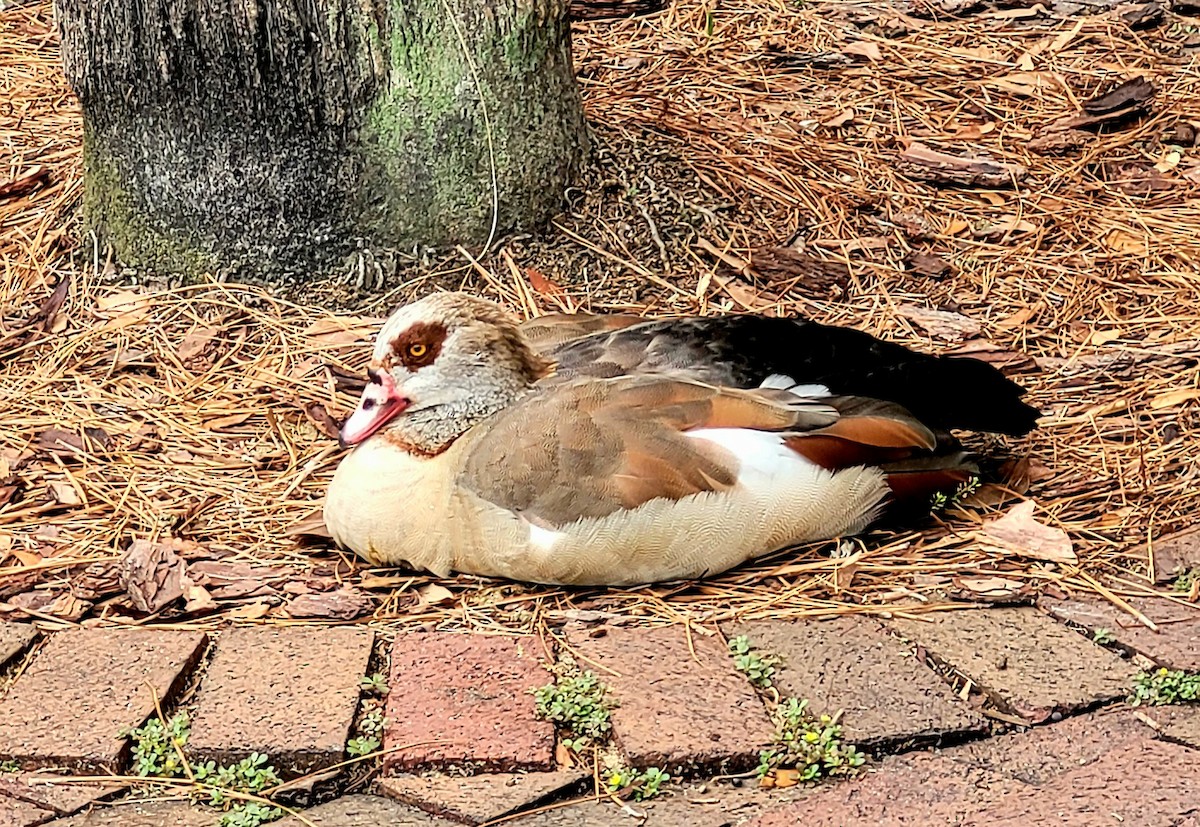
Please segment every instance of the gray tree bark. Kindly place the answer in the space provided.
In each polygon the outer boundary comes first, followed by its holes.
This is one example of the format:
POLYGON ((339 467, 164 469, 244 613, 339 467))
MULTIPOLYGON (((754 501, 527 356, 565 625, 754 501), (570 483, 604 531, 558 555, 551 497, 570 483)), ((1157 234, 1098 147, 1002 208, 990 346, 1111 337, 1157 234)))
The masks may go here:
POLYGON ((215 272, 270 279, 312 273, 357 248, 483 243, 494 232, 533 228, 556 211, 588 152, 585 126, 571 59, 565 0, 121 0, 116 2, 56 0, 66 75, 81 102, 84 120, 84 218, 127 264, 164 272, 215 272))

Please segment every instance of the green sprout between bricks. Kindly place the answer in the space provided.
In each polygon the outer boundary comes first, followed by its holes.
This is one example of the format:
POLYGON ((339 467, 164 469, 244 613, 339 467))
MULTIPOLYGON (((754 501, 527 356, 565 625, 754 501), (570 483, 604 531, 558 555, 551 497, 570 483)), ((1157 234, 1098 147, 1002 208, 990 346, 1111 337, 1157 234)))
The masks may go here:
POLYGON ((774 746, 761 752, 758 773, 760 778, 777 769, 796 769, 799 781, 813 781, 823 777, 852 774, 865 763, 865 755, 852 746, 842 743, 841 727, 831 715, 815 717, 807 711, 808 699, 785 698, 771 714, 776 727, 774 746))
POLYGON ((746 635, 741 635, 730 640, 728 646, 735 659, 735 667, 745 675, 752 685, 761 689, 770 689, 773 685, 773 678, 776 671, 776 667, 782 664, 782 658, 777 655, 759 652, 752 645, 746 635))
POLYGON ((190 722, 186 712, 181 711, 164 723, 159 717, 152 718, 140 728, 122 731, 119 736, 131 738, 135 775, 148 778, 179 779, 190 776, 196 782, 191 797, 223 810, 219 827, 255 827, 282 817, 283 811, 261 797, 263 791, 281 784, 281 779, 264 754, 254 753, 233 764, 221 766, 212 761, 186 766, 182 757, 182 751, 190 735, 190 722))
MULTIPOLYGON (((817 717, 808 712, 808 699, 787 698, 779 699, 778 693, 774 693, 778 701, 771 715, 775 728, 774 745, 761 753, 758 774, 761 778, 777 770, 796 770, 798 781, 813 781, 826 776, 851 774, 865 762, 865 755, 852 746, 843 744, 841 727, 832 716, 824 715, 817 717)), ((751 684, 761 690, 773 690, 776 671, 784 660, 778 655, 761 651, 743 634, 730 640, 728 646, 738 670, 743 673, 751 684)))
POLYGON ((1133 691, 1127 701, 1132 705, 1162 705, 1183 702, 1193 702, 1200 699, 1200 674, 1195 674, 1163 668, 1150 672, 1142 672, 1135 677, 1133 691))
MULTIPOLYGON (((533 690, 537 715, 555 724, 564 734, 561 744, 577 754, 588 748, 603 749, 611 732, 611 709, 617 705, 605 684, 590 670, 581 670, 569 655, 565 655, 551 670, 556 676, 555 682, 533 690)), ((627 767, 613 751, 601 758, 608 767, 605 780, 609 791, 642 801, 658 795, 662 786, 671 777, 659 767, 650 767, 640 771, 627 767)))
POLYGON ((361 757, 369 755, 380 749, 387 720, 384 716, 383 699, 388 693, 388 687, 384 677, 380 672, 360 679, 360 688, 367 694, 360 706, 360 714, 356 729, 356 736, 349 739, 347 743, 347 753, 353 757, 361 757))
POLYGON ((616 704, 609 695, 608 689, 593 672, 580 670, 571 657, 565 656, 552 670, 557 678, 555 682, 533 690, 538 715, 563 729, 567 735, 561 742, 569 749, 577 753, 589 746, 598 745, 606 740, 611 730, 610 710, 616 704))

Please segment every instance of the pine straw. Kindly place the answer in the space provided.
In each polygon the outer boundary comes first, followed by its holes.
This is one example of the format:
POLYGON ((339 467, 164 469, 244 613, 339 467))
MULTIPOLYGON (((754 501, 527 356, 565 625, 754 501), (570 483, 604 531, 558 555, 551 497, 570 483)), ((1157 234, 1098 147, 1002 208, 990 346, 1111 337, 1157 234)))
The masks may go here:
POLYGON ((1040 432, 1007 448, 1053 471, 1031 487, 1041 520, 1069 531, 1081 564, 1044 563, 979 549, 972 531, 1015 501, 973 506, 919 532, 868 535, 831 557, 829 543, 783 553, 704 583, 615 591, 541 589, 459 578, 449 599, 419 590, 430 578, 362 567, 332 550, 301 548, 283 531, 316 508, 341 453, 301 408, 318 402, 337 420, 355 403, 331 371, 361 374, 373 328, 335 319, 324 302, 293 303, 257 288, 222 284, 142 291, 135 303, 113 307, 112 263, 87 241, 67 259, 80 201, 78 110, 59 73, 48 1, 0 11, 0 84, 13 105, 0 111, 7 178, 40 163, 51 171, 48 187, 1 203, 5 331, 33 313, 59 278, 73 280, 62 321, 3 360, 0 444, 12 461, 49 428, 101 428, 113 441, 73 461, 38 455, 15 474, 24 495, 0 509, 0 582, 41 571, 40 589, 58 589, 82 564, 115 559, 133 538, 191 537, 230 559, 291 567, 298 578, 322 572, 371 588, 382 598, 374 617, 505 630, 588 609, 667 622, 936 609, 955 577, 1002 575, 1035 592, 1050 584, 1113 598, 1148 592, 1146 541, 1189 524, 1197 510, 1196 400, 1173 392, 1198 387, 1200 206, 1195 150, 1188 148, 1172 167, 1164 138, 1200 96, 1196 59, 1181 50, 1178 26, 1134 34, 1110 14, 1063 20, 999 13, 931 23, 868 5, 729 2, 708 19, 709 6, 687 0, 653 18, 577 26, 576 59, 590 119, 611 156, 597 167, 623 177, 618 197, 603 196, 596 179, 584 200, 541 238, 514 242, 478 263, 465 251, 401 270, 409 280, 363 305, 376 314, 435 285, 464 285, 505 301, 527 316, 563 307, 714 312, 747 308, 849 325, 924 349, 948 349, 905 316, 901 306, 951 307, 979 322, 991 344, 1035 357, 1038 369, 1021 377, 1048 418, 1040 432), (1079 102, 1133 74, 1145 74, 1160 87, 1151 115, 1061 157, 1030 152, 1028 142, 1045 124, 1078 111, 1079 102), (939 188, 905 178, 895 168, 903 137, 949 151, 976 150, 1031 170, 1016 190, 939 188), (803 282, 764 283, 738 270, 756 248, 790 240, 848 274, 836 298, 803 282), (850 69, 805 69, 786 55, 842 51, 856 42, 859 55, 850 69), (904 264, 913 250, 937 253, 958 271, 944 281, 921 277, 904 264), (180 359, 181 342, 202 328, 213 330, 212 346, 192 360, 180 359), (81 503, 63 508, 46 491, 70 485, 81 503), (563 290, 535 289, 528 266, 550 276, 563 290), (1157 187, 1146 194, 1119 178, 1131 170, 1157 187))

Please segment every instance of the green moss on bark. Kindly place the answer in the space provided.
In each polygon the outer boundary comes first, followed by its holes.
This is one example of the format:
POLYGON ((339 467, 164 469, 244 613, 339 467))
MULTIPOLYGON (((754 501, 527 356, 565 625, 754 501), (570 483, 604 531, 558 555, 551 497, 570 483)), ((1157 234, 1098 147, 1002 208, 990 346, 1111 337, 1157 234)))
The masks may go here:
POLYGON ((357 247, 405 247, 483 242, 492 228, 493 163, 499 200, 497 231, 532 229, 558 209, 586 154, 586 133, 571 61, 564 0, 322 0, 270 0, 233 10, 222 0, 190 0, 186 15, 179 0, 131 0, 117 5, 55 0, 62 27, 65 70, 82 103, 85 123, 85 218, 128 265, 198 275, 218 271, 249 280, 283 281, 325 270, 357 247))
POLYGON ((128 177, 121 174, 117 161, 104 151, 90 128, 85 124, 83 142, 84 191, 83 210, 85 229, 95 232, 102 241, 109 243, 119 252, 123 261, 150 270, 189 273, 195 275, 212 272, 218 265, 216 257, 201 250, 195 238, 181 238, 179 233, 158 229, 146 209, 140 207, 126 188, 128 177))

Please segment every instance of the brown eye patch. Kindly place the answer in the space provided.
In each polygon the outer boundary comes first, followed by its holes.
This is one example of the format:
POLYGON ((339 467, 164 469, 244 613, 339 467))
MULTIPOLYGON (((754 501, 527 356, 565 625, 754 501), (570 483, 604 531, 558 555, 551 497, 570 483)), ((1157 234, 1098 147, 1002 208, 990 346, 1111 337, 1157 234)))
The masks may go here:
POLYGON ((396 337, 392 343, 392 352, 396 360, 410 371, 415 371, 434 362, 438 357, 447 335, 447 331, 444 325, 434 322, 416 322, 396 337))

